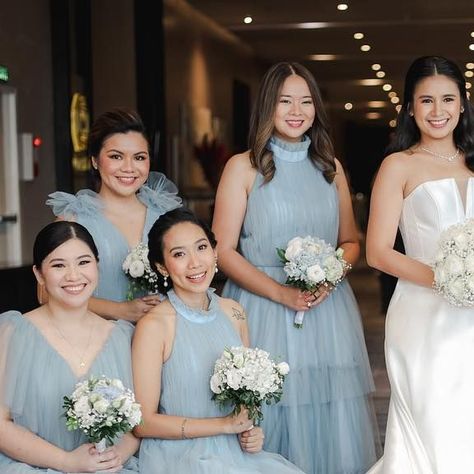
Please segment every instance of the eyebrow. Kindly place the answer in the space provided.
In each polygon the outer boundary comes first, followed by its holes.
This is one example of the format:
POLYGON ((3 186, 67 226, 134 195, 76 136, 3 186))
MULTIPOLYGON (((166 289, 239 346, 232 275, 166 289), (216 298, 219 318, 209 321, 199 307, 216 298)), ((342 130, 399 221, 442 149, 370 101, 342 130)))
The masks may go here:
POLYGON ((311 95, 301 96, 294 96, 287 94, 281 94, 280 97, 294 97, 299 98, 297 97, 304 98, 312 98, 312 96, 311 95))
MULTIPOLYGON (((67 259, 59 258, 55 258, 51 260, 50 259, 49 263, 60 262, 62 262, 66 260, 67 259)), ((85 254, 80 256, 79 256, 75 259, 78 260, 85 258, 92 258, 92 255, 90 254, 85 254)))
MULTIPOLYGON (((421 95, 417 98, 430 98, 434 97, 433 95, 423 94, 425 95, 421 95)), ((441 97, 456 97, 456 94, 445 94, 441 97)))
MULTIPOLYGON (((120 150, 114 149, 110 149, 106 151, 107 153, 114 152, 120 154, 124 154, 124 152, 120 150)), ((134 155, 143 154, 148 154, 148 150, 143 150, 145 151, 139 151, 135 153, 134 154, 134 155)))
MULTIPOLYGON (((178 247, 174 247, 169 250, 170 253, 176 250, 182 249, 186 247, 183 246, 176 246, 178 247)), ((204 241, 207 241, 208 239, 203 237, 194 242, 194 245, 200 243, 204 241)))

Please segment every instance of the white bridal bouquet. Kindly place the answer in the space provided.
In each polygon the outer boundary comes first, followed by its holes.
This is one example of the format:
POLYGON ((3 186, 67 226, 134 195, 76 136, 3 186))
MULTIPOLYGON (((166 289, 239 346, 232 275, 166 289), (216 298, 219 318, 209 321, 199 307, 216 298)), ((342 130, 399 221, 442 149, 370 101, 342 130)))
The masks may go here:
POLYGON ((434 267, 434 282, 433 286, 435 290, 452 304, 461 307, 468 307, 474 305, 474 219, 468 219, 463 223, 457 224, 450 227, 441 233, 438 245, 438 250, 435 256, 434 267))
POLYGON ((283 393, 283 384, 285 377, 289 372, 289 365, 285 362, 275 363, 266 351, 257 348, 253 349, 240 346, 225 349, 221 357, 216 361, 213 374, 210 381, 210 386, 213 393, 212 399, 222 406, 229 403, 234 405, 233 413, 239 413, 242 406, 248 409, 250 417, 257 426, 263 418, 261 408, 263 401, 267 404, 276 403, 280 400, 283 393))
MULTIPOLYGON (((278 248, 277 253, 284 265, 284 270, 287 275, 286 284, 314 293, 321 287, 334 287, 341 282, 344 277, 346 271, 352 266, 343 259, 343 249, 339 247, 336 251, 333 246, 327 243, 323 239, 307 236, 305 237, 295 237, 289 241, 286 250, 278 248)), ((294 326, 298 328, 303 328, 304 311, 298 311, 295 316, 294 322, 294 326)))
POLYGON ((104 377, 98 378, 92 377, 88 380, 76 384, 75 390, 70 397, 65 396, 63 406, 65 413, 67 429, 71 431, 79 429, 87 435, 89 441, 95 443, 96 449, 100 452, 105 451, 107 444, 112 446, 117 435, 129 432, 141 422, 141 409, 139 404, 135 402, 135 398, 132 391, 124 387, 123 383, 117 379, 111 379, 104 377))
POLYGON ((139 292, 143 292, 151 294, 158 292, 158 276, 152 269, 149 263, 148 256, 148 246, 142 243, 140 243, 131 250, 125 259, 122 265, 122 268, 131 281, 129 290, 127 294, 127 299, 130 300, 134 299, 139 292))

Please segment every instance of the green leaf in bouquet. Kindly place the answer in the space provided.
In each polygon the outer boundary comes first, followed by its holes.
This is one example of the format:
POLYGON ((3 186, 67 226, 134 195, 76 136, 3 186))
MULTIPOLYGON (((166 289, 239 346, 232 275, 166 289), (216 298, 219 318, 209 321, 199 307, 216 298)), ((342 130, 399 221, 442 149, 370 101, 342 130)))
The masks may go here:
POLYGON ((280 248, 276 248, 277 254, 280 259, 282 263, 286 263, 288 261, 285 256, 285 250, 280 248))

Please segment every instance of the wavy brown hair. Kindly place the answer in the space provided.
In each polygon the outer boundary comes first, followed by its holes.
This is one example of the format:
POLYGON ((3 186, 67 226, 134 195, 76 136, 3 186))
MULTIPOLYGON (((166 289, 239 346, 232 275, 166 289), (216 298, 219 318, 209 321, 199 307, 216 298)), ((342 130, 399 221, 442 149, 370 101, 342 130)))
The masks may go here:
POLYGON ((272 180, 275 172, 275 166, 272 154, 266 147, 274 131, 274 118, 280 94, 284 81, 290 76, 294 74, 303 78, 306 82, 310 91, 315 109, 315 118, 313 124, 306 133, 312 141, 308 150, 309 156, 317 168, 321 170, 327 182, 332 183, 336 173, 336 168, 333 145, 330 137, 328 119, 323 104, 320 91, 312 74, 303 66, 298 63, 281 62, 272 66, 265 74, 261 82, 256 100, 253 106, 250 122, 249 143, 251 165, 262 174, 266 183, 272 180))

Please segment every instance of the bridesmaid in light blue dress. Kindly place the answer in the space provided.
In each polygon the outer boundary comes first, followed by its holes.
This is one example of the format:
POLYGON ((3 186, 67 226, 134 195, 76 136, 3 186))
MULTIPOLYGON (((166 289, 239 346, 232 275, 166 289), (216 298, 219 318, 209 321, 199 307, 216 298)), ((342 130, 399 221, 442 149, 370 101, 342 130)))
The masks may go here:
POLYGON ((159 216, 165 212, 181 205, 176 186, 161 173, 149 172, 150 163, 149 148, 144 126, 136 112, 117 109, 101 115, 92 126, 89 139, 89 153, 94 171, 100 188, 98 193, 87 189, 79 191, 76 195, 63 192, 52 193, 46 203, 58 218, 75 221, 85 226, 93 236, 101 256, 99 284, 91 302, 91 309, 101 315, 118 319, 137 320, 159 301, 159 296, 138 294, 133 301, 125 301, 129 288, 129 281, 122 268, 122 264, 130 250, 141 242, 146 244, 148 231, 159 216))
POLYGON ((87 311, 88 300, 97 282, 97 250, 91 237, 85 228, 76 223, 56 222, 47 226, 39 233, 35 243, 34 270, 40 284, 47 286, 49 299, 46 304, 24 315, 12 310, 0 316, 0 473, 5 474, 92 472, 116 469, 112 472, 131 473, 139 471, 137 460, 132 456, 138 447, 138 440, 130 433, 123 436, 114 446, 99 454, 81 431, 68 431, 63 415, 63 397, 72 393, 76 384, 92 375, 118 378, 128 387, 132 387, 130 347, 133 326, 126 321, 111 322, 87 311))
POLYGON ((335 290, 323 289, 313 295, 285 285, 286 276, 276 252, 277 247, 285 249, 292 237, 309 235, 321 238, 335 247, 343 247, 345 260, 352 264, 356 262, 359 252, 358 238, 353 216, 349 191, 342 167, 334 158, 326 124, 326 118, 317 85, 309 72, 299 64, 280 63, 270 69, 263 80, 252 118, 249 152, 231 158, 224 171, 217 194, 213 228, 217 237, 220 266, 229 277, 223 294, 238 301, 248 312, 251 343, 287 361, 291 368, 282 402, 264 410, 265 449, 280 453, 310 474, 353 474, 365 472, 376 458, 376 440, 370 396, 374 389, 358 308, 349 284, 345 279, 335 290), (295 311, 305 311, 303 329, 294 328, 295 311))
POLYGON ((302 472, 278 454, 262 452, 263 436, 261 428, 253 426, 246 409, 234 416, 228 414, 232 407, 222 410, 212 399, 210 380, 215 363, 226 347, 239 346, 248 342, 246 318, 242 307, 232 300, 221 298, 208 288, 216 269, 215 241, 211 232, 188 210, 178 209, 161 216, 149 233, 150 261, 165 278, 168 299, 152 310, 138 322, 133 344, 133 367, 137 399, 142 405, 144 423, 135 430, 143 438, 139 456, 140 472, 145 474, 297 474, 302 472))

